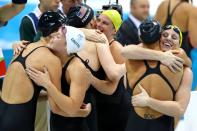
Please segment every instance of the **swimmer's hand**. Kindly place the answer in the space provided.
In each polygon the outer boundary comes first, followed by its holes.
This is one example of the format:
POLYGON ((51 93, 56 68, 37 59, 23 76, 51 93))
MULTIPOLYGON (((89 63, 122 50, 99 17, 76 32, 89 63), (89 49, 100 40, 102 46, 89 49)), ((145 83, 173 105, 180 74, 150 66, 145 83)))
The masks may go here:
POLYGON ((166 53, 165 51, 161 57, 160 62, 165 65, 174 73, 181 71, 183 67, 184 61, 184 60, 172 54, 172 52, 168 51, 166 51, 166 53))
POLYGON ((43 87, 47 89, 51 83, 51 81, 49 73, 46 67, 42 68, 44 69, 44 72, 42 72, 32 67, 28 67, 26 70, 26 72, 30 78, 31 79, 38 85, 43 87))
POLYGON ((18 41, 12 44, 12 47, 14 54, 12 55, 16 56, 14 55, 19 55, 24 48, 25 50, 26 46, 31 42, 23 40, 22 41, 18 41))
POLYGON ((83 33, 85 34, 86 38, 88 41, 92 41, 98 43, 106 43, 107 42, 107 38, 106 37, 103 33, 98 30, 88 29, 89 30, 85 29, 87 30, 82 29, 83 33))
POLYGON ((92 109, 91 104, 92 103, 85 104, 84 102, 80 109, 80 112, 83 112, 82 115, 83 113, 82 117, 87 117, 90 113, 92 109))
POLYGON ((132 98, 131 102, 133 106, 142 107, 147 107, 149 102, 150 98, 148 94, 144 88, 139 84, 138 85, 138 86, 141 91, 141 93, 136 95, 132 96, 132 98))

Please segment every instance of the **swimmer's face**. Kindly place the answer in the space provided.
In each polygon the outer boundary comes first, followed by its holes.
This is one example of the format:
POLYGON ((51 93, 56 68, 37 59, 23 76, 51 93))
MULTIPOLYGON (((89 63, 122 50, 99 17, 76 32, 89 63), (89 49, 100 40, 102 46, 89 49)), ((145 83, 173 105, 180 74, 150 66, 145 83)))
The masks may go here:
POLYGON ((57 11, 58 8, 60 3, 60 0, 41 0, 40 2, 47 11, 57 11))
POLYGON ((105 15, 101 14, 97 19, 97 24, 96 22, 97 26, 97 30, 98 29, 102 32, 108 37, 114 36, 116 33, 116 31, 114 26, 111 20, 105 15))
POLYGON ((180 40, 179 35, 172 29, 167 29, 169 30, 164 30, 162 33, 160 41, 160 47, 162 51, 174 50, 175 49, 179 48, 179 44, 180 40))
POLYGON ((58 31, 51 34, 51 39, 49 45, 48 43, 48 47, 53 51, 58 52, 62 51, 60 52, 64 51, 62 52, 66 51, 65 46, 66 48, 66 36, 65 38, 66 34, 66 28, 67 27, 64 26, 60 27, 58 31))

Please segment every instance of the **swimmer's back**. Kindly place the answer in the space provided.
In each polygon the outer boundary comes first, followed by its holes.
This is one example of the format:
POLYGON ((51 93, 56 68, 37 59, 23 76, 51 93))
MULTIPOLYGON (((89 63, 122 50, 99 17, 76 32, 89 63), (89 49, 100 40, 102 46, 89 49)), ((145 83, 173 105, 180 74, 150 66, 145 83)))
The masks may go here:
MULTIPOLYGON (((18 56, 17 56, 13 59, 13 63, 10 64, 7 71, 6 76, 4 80, 2 91, 2 98, 9 103, 22 103, 29 100, 32 96, 34 91, 32 82, 27 75, 24 68, 21 63, 17 62, 19 61, 14 61, 18 56)), ((49 66, 49 63, 52 67, 54 61, 58 61, 58 58, 52 54, 48 48, 44 47, 38 47, 42 45, 37 44, 31 44, 25 48, 24 52, 23 50, 22 57, 24 57, 30 53, 32 51, 33 51, 27 58, 25 63, 26 67, 29 65, 41 71, 43 71, 43 67, 45 66, 49 66), (38 48, 35 50, 33 49, 38 48)))

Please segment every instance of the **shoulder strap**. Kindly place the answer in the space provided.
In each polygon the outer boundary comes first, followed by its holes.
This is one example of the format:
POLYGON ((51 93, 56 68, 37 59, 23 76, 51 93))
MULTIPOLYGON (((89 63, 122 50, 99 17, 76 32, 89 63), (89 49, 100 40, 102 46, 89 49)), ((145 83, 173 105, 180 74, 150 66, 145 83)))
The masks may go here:
POLYGON ((35 33, 37 33, 38 29, 38 21, 39 21, 35 14, 35 13, 32 12, 27 15, 26 16, 31 20, 35 33))
POLYGON ((179 2, 174 8, 172 11, 171 16, 172 16, 177 7, 183 2, 179 2))
POLYGON ((34 48, 30 53, 29 51, 29 55, 28 53, 24 58, 26 58, 36 50, 39 48, 43 47, 48 48, 45 46, 41 46, 34 48))
POLYGON ((170 14, 170 11, 171 1, 169 0, 167 13, 169 17, 170 14))

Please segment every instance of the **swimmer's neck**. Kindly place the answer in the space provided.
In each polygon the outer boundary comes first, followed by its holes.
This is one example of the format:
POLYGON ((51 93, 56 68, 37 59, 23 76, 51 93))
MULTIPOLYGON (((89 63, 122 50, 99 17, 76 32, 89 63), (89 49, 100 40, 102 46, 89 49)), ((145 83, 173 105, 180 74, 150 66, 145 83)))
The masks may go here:
POLYGON ((49 41, 47 38, 41 37, 39 41, 35 43, 38 43, 44 46, 48 46, 46 45, 50 42, 49 41))
POLYGON ((143 42, 143 47, 146 48, 156 50, 160 50, 159 43, 160 42, 156 42, 152 44, 144 44, 143 42))
POLYGON ((53 52, 54 54, 55 55, 60 59, 62 67, 67 63, 67 61, 74 55, 67 55, 66 50, 65 51, 59 52, 53 52))

